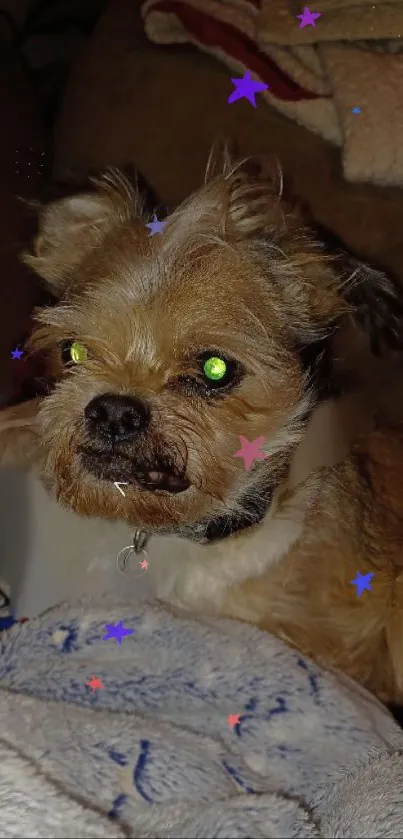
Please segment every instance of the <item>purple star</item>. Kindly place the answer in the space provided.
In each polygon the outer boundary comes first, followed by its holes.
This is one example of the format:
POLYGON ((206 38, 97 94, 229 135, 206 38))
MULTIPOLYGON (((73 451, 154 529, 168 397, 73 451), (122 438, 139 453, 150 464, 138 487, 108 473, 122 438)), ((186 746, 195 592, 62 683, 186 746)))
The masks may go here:
POLYGON ((23 353, 23 351, 18 349, 18 347, 13 351, 11 353, 12 359, 16 359, 17 357, 18 361, 21 357, 23 353))
POLYGON ((106 624, 107 634, 103 638, 103 640, 108 640, 112 638, 116 638, 118 645, 122 645, 122 639, 124 636, 133 634, 135 630, 123 628, 123 621, 119 621, 116 625, 110 624, 106 624))
POLYGON ((153 236, 158 233, 162 233, 163 229, 167 222, 165 221, 159 221, 157 218, 156 214, 154 214, 154 217, 151 223, 147 224, 146 227, 152 232, 148 235, 153 236))
POLYGON ((310 11, 309 7, 304 7, 303 14, 297 16, 301 21, 299 28, 303 28, 309 25, 315 27, 315 20, 321 16, 321 13, 315 13, 310 11))
POLYGON ((242 78, 232 78, 231 80, 236 88, 232 93, 228 99, 228 103, 231 104, 241 98, 247 98, 256 109, 255 94, 264 90, 269 89, 269 85, 263 83, 258 81, 254 81, 251 77, 251 73, 247 71, 242 78))

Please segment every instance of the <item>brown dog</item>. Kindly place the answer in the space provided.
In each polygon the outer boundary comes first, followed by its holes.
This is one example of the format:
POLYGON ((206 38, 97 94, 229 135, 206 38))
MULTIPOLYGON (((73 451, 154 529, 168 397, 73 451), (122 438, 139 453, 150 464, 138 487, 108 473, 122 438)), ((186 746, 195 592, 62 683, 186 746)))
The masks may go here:
POLYGON ((33 466, 62 503, 81 514, 123 520, 152 532, 180 534, 194 543, 187 566, 179 568, 172 599, 192 609, 208 609, 256 623, 326 663, 340 667, 385 699, 403 699, 403 584, 402 571, 403 511, 401 468, 403 432, 399 427, 371 432, 340 465, 316 470, 304 482, 291 487, 289 477, 295 454, 331 370, 332 335, 348 316, 368 323, 372 339, 398 342, 401 304, 392 280, 349 257, 330 254, 278 195, 272 180, 263 173, 251 175, 248 165, 233 165, 226 159, 223 170, 167 218, 162 232, 150 236, 137 194, 123 177, 111 172, 96 183, 96 191, 55 202, 43 210, 35 255, 25 258, 59 297, 59 304, 39 311, 31 349, 46 352, 55 387, 47 397, 4 412, 0 426, 1 461, 33 466), (240 435, 252 441, 262 437, 265 459, 256 459, 249 471, 239 456, 240 435), (358 574, 372 573, 371 588, 358 596, 352 581, 358 574), (117 480, 127 484, 124 498, 114 487, 117 480))

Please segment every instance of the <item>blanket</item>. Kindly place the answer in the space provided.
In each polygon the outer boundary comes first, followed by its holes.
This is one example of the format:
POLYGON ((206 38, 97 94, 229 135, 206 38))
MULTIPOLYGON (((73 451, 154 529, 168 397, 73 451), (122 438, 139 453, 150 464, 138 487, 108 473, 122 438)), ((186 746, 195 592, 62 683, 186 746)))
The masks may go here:
POLYGON ((240 76, 247 70, 270 88, 259 95, 283 114, 341 147, 345 179, 354 182, 370 181, 378 185, 403 186, 403 0, 389 0, 376 3, 372 0, 323 0, 308 5, 311 11, 319 14, 313 25, 300 26, 299 16, 307 4, 301 0, 144 0, 142 10, 147 36, 156 44, 190 43, 215 56, 240 76))
POLYGON ((0 635, 0 831, 2 837, 184 837, 257 837, 403 837, 403 733, 380 703, 345 677, 324 670, 268 634, 233 620, 199 619, 152 602, 133 605, 106 598, 94 604, 91 600, 58 607, 31 622, 16 625, 0 635))

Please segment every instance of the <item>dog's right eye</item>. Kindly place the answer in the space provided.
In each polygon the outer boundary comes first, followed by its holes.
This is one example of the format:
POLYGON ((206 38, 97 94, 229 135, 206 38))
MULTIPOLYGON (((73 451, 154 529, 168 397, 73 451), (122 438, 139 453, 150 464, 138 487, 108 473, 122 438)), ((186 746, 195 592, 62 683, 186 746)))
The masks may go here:
POLYGON ((87 349, 84 344, 78 341, 67 341, 62 344, 61 351, 62 360, 64 364, 78 365, 83 363, 87 360, 88 354, 87 349))
POLYGON ((227 369, 227 363, 223 358, 215 356, 209 356, 203 364, 203 371, 204 375, 209 382, 219 383, 226 377, 227 369))
POLYGON ((203 379, 203 385, 207 386, 210 391, 223 389, 233 383, 239 373, 239 369, 234 361, 223 356, 213 351, 203 353, 199 358, 199 363, 202 371, 203 379))

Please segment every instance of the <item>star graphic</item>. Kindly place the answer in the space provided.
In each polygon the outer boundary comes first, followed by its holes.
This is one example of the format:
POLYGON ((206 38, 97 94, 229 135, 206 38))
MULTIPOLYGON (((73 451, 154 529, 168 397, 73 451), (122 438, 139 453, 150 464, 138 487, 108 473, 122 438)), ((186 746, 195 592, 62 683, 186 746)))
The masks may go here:
POLYGON ((92 675, 91 680, 86 683, 90 688, 91 686, 92 691, 96 691, 96 690, 104 687, 101 679, 92 675))
POLYGON ((352 113, 357 114, 359 114, 361 111, 360 107, 355 107, 353 108, 352 109, 352 113))
POLYGON ((241 98, 247 98, 255 108, 257 107, 255 99, 255 94, 264 90, 269 89, 269 85, 265 84, 261 82, 252 80, 251 74, 248 70, 242 78, 232 78, 231 80, 235 86, 236 89, 232 92, 228 99, 228 103, 231 104, 241 98))
POLYGON ((122 639, 124 636, 133 634, 134 630, 130 629, 123 628, 123 621, 119 621, 116 625, 110 624, 105 624, 108 634, 103 637, 103 640, 107 640, 112 638, 116 638, 118 645, 122 645, 122 639))
POLYGON ((229 714, 227 718, 228 723, 232 730, 233 730, 234 726, 240 723, 240 715, 238 714, 229 714))
POLYGON ((357 586, 357 596, 360 597, 364 590, 372 591, 370 583, 371 580, 374 575, 374 572, 370 572, 366 575, 362 575, 361 572, 357 572, 357 576, 355 580, 351 581, 352 584, 357 586))
POLYGON ((16 359, 17 358, 19 360, 23 354, 23 351, 18 349, 18 347, 13 351, 11 353, 12 359, 16 359))
POLYGON ((149 563, 147 559, 146 558, 140 562, 140 567, 145 570, 147 570, 149 563))
POLYGON ((310 11, 309 7, 304 7, 303 14, 297 16, 301 21, 299 28, 303 28, 309 25, 315 27, 315 20, 321 16, 321 13, 315 13, 310 11))
POLYGON ((244 458, 245 471, 250 471, 252 464, 255 459, 262 460, 268 457, 266 453, 259 451, 264 442, 264 438, 262 435, 253 441, 249 441, 246 437, 240 435, 241 449, 234 454, 235 457, 240 457, 244 458))
POLYGON ((154 212, 154 216, 153 221, 146 225, 150 232, 149 236, 153 236, 158 233, 162 233, 163 229, 167 222, 158 220, 156 215, 154 212))

